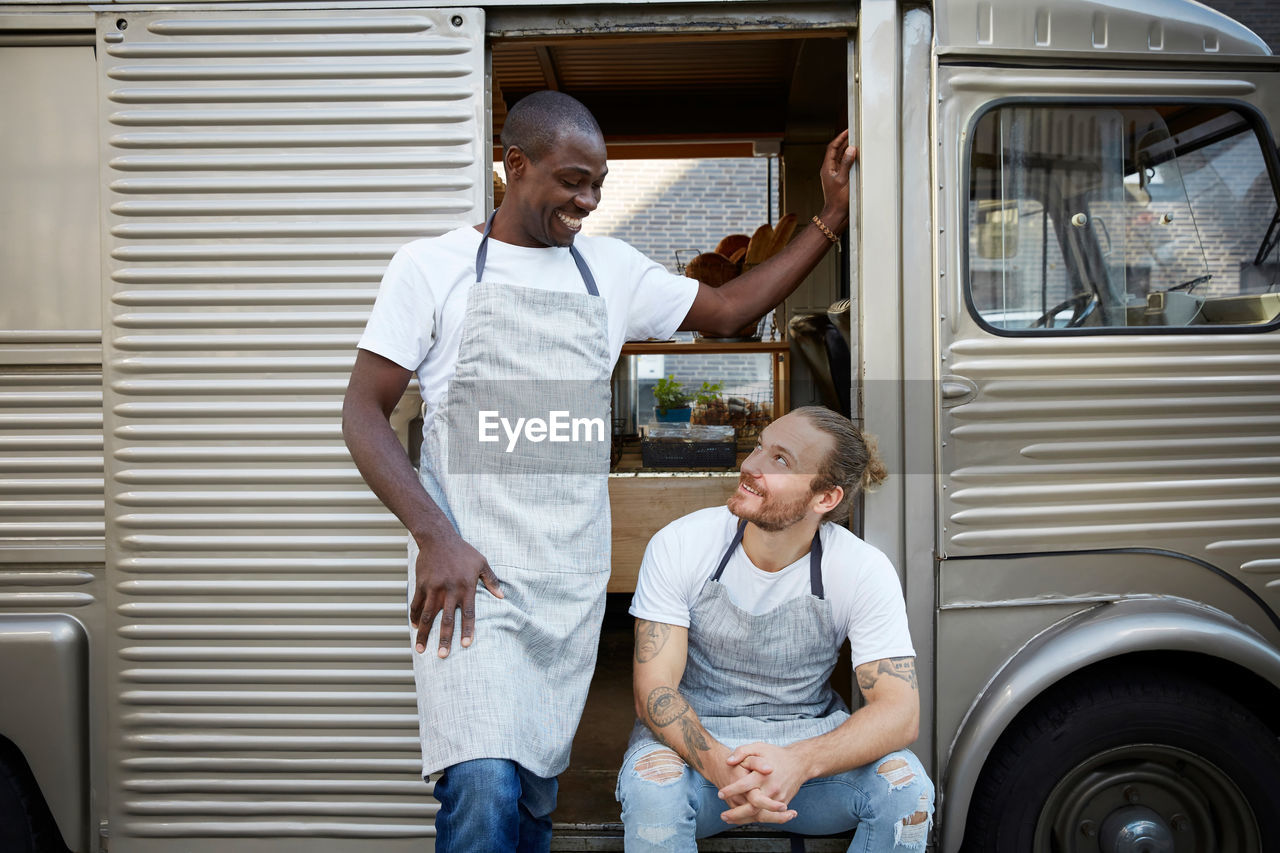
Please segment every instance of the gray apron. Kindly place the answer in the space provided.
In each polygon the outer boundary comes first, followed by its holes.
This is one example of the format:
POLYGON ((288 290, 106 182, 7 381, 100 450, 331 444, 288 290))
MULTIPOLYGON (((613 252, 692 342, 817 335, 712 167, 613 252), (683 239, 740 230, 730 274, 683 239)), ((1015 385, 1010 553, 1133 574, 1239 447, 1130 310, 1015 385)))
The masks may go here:
MULTIPOLYGON (((821 570, 822 552, 820 532, 815 532, 809 556, 811 594, 794 598, 765 613, 752 614, 733 604, 719 579, 742 540, 746 522, 742 521, 715 571, 705 583, 690 612, 687 664, 679 689, 711 735, 730 748, 756 741, 785 745, 832 731, 849 717, 846 704, 830 687, 829 679, 838 658, 839 647, 832 644, 832 611, 824 596, 821 570)), ((633 730, 630 747, 655 738, 642 722, 633 730)))
MULTIPOLYGON (((484 555, 501 582, 504 598, 498 599, 478 584, 474 643, 462 649, 456 630, 451 654, 443 660, 437 656, 438 618, 424 654, 413 654, 425 775, 464 761, 481 758, 510 758, 541 777, 556 776, 567 767, 572 738, 581 716, 594 667, 610 565, 610 518, 607 486, 611 360, 608 348, 606 307, 588 267, 575 248, 570 251, 587 287, 584 292, 551 291, 482 281, 492 216, 477 251, 476 283, 469 289, 455 374, 442 401, 425 426, 420 471, 421 484, 466 541, 484 555), (544 456, 532 459, 504 455, 498 444, 477 444, 476 406, 514 407, 525 413, 565 388, 572 389, 574 416, 602 418, 606 429, 600 448, 542 443, 530 446, 544 456), (587 468, 559 461, 584 451, 594 460, 587 468), (476 403, 476 394, 496 394, 497 403, 476 403)), ((408 569, 412 597, 417 549, 411 538, 408 569)))

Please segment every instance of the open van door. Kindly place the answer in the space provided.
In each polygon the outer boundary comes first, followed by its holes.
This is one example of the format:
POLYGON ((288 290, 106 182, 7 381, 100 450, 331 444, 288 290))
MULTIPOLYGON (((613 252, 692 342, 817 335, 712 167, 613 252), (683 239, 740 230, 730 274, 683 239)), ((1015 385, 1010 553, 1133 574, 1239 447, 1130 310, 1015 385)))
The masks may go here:
POLYGON ((97 30, 103 163, 106 302, 104 399, 107 479, 108 649, 98 663, 106 672, 106 772, 112 845, 133 850, 224 850, 230 838, 319 837, 380 840, 378 850, 420 850, 434 815, 421 779, 416 706, 404 615, 406 539, 402 528, 366 488, 342 444, 339 412, 356 345, 387 261, 402 243, 482 220, 490 178, 483 12, 477 9, 244 9, 99 12, 97 30))

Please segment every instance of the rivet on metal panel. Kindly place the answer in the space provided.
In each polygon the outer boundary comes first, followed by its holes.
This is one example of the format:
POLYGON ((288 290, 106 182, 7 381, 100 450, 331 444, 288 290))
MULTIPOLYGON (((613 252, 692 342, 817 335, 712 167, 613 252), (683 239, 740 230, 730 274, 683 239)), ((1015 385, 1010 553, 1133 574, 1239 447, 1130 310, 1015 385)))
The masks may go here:
POLYGON ((116 25, 117 29, 122 31, 128 28, 128 22, 125 18, 121 18, 116 20, 116 25))
POLYGON ((459 15, 455 15, 451 17, 451 22, 454 27, 460 27, 463 25, 464 21, 463 17, 459 15))

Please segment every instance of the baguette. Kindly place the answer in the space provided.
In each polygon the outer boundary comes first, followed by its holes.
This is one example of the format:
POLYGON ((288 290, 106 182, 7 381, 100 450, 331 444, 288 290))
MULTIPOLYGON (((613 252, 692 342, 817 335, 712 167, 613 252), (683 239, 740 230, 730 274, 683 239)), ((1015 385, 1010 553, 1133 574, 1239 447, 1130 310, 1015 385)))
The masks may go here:
POLYGON ((767 223, 758 227, 750 239, 746 255, 743 261, 743 270, 747 270, 762 262, 768 258, 773 239, 774 230, 772 226, 767 223))
POLYGON ((793 213, 789 213, 780 218, 775 228, 768 257, 775 255, 785 247, 791 238, 797 226, 797 216, 793 213))

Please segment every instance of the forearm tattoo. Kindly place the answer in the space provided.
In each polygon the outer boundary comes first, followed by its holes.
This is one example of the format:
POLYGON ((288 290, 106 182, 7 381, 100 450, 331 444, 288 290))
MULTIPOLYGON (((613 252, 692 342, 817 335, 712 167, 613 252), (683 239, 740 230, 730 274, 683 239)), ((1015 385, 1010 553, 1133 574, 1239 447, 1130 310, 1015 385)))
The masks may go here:
POLYGON ((655 659, 665 646, 671 630, 671 626, 664 623, 641 620, 637 620, 635 630, 635 660, 640 663, 646 663, 655 659))
POLYGON ((699 753, 708 751, 710 747, 699 725, 694 721, 686 717, 681 717, 679 722, 688 757, 695 768, 701 772, 703 765, 699 753))
POLYGON ((662 728, 668 726, 686 713, 689 709, 687 701, 675 690, 666 686, 661 686, 656 688, 649 694, 646 705, 650 720, 655 726, 662 728))
POLYGON ((874 673, 867 665, 857 669, 857 678, 860 689, 865 692, 874 688, 881 675, 886 675, 903 680, 914 690, 918 690, 918 684, 913 657, 900 657, 880 660, 874 673))
POLYGON ((688 716, 690 709, 688 702, 675 690, 669 687, 662 686, 654 689, 647 698, 646 707, 651 727, 659 739, 669 747, 676 748, 669 733, 662 730, 678 722, 678 726, 686 753, 685 758, 698 770, 702 770, 702 762, 699 753, 708 751, 710 747, 700 725, 692 718, 688 716))

